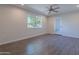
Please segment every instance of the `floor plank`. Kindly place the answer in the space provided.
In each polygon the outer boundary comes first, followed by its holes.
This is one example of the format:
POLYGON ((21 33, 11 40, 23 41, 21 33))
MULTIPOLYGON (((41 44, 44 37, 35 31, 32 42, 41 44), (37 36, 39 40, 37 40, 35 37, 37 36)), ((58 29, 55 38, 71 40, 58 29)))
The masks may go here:
POLYGON ((67 37, 59 35, 55 35, 57 34, 53 35, 43 35, 32 38, 19 41, 7 44, 3 45, 0 46, 0 55, 2 51, 3 52, 11 52, 7 54, 16 55, 79 55, 79 38, 75 38, 67 37))

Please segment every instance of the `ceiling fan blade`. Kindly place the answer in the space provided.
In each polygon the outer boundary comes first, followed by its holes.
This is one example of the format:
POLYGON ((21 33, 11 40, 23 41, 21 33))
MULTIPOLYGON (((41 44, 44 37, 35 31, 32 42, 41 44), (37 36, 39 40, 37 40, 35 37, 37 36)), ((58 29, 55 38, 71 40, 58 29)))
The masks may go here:
POLYGON ((60 9, 60 7, 55 7, 57 8, 53 8, 56 9, 60 9))
POLYGON ((55 4, 53 4, 51 5, 47 8, 48 10, 47 9, 48 13, 48 16, 52 15, 54 11, 56 13, 60 11, 56 10, 57 9, 61 8, 55 4))
POLYGON ((50 8, 54 7, 52 6, 54 5, 50 5, 50 8))
POLYGON ((51 11, 48 11, 48 15, 52 14, 51 13, 51 11))
POLYGON ((53 11, 53 12, 57 12, 56 13, 60 11, 54 10, 53 11))
POLYGON ((48 16, 51 12, 52 11, 48 11, 48 16))

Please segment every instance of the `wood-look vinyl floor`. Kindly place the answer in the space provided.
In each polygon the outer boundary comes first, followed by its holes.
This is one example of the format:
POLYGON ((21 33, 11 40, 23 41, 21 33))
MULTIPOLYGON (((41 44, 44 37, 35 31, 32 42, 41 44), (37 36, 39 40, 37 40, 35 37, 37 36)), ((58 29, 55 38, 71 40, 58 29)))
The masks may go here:
POLYGON ((16 55, 79 55, 79 38, 74 38, 68 37, 57 35, 40 35, 42 36, 33 37, 35 38, 26 39, 19 41, 7 44, 1 45, 0 48, 0 54, 16 55))

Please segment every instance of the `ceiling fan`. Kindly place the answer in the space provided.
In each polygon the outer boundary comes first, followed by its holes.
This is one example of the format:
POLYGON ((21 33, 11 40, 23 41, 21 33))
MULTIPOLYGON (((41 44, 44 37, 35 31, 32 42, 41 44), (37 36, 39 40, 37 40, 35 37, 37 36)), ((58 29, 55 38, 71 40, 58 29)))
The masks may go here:
POLYGON ((49 6, 48 9, 48 15, 49 15, 54 12, 56 13, 60 11, 57 10, 61 8, 56 4, 53 4, 49 6))

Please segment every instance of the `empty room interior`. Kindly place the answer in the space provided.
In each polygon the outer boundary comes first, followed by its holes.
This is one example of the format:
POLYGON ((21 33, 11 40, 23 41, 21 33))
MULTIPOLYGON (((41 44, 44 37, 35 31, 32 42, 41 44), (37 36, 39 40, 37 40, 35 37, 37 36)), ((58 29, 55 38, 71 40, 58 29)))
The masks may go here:
POLYGON ((79 5, 77 4, 0 4, 0 55, 79 55, 79 5))

